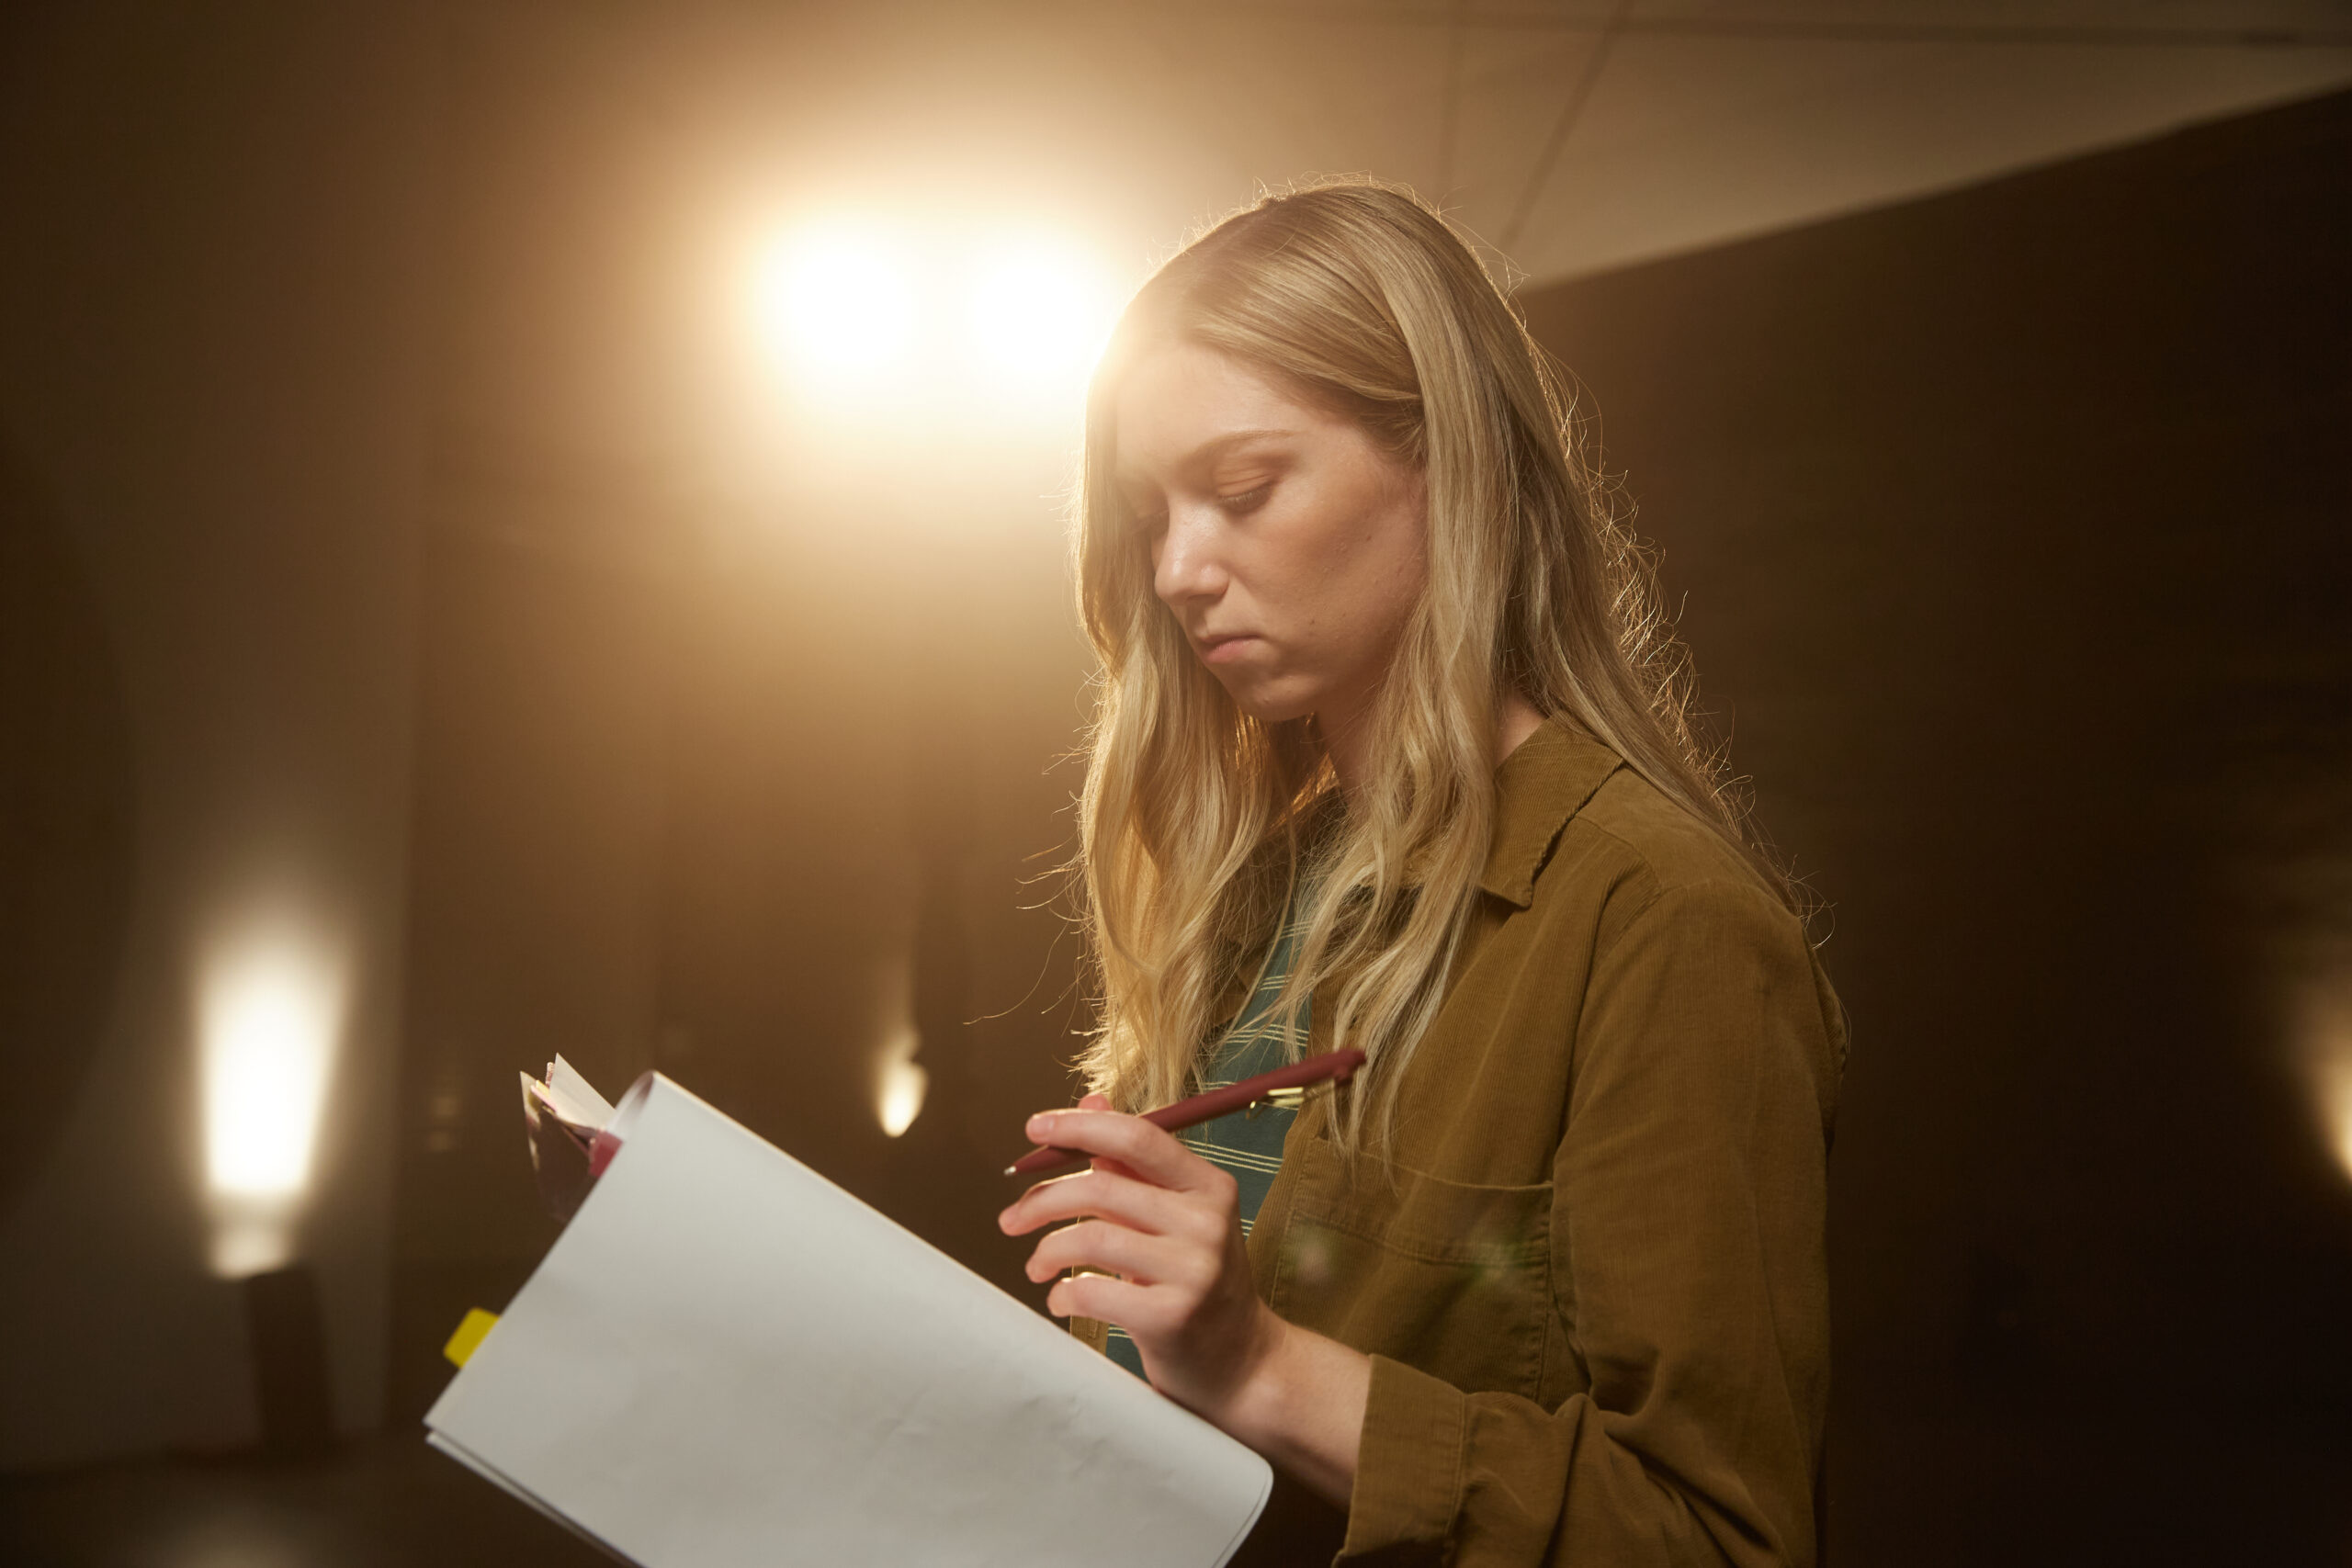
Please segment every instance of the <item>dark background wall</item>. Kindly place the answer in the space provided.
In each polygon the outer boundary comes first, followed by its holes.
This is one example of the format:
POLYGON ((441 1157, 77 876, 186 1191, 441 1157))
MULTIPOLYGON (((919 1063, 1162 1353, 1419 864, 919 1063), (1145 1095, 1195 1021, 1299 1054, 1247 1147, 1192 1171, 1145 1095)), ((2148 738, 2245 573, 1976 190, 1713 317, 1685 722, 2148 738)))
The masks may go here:
POLYGON ((344 1018, 298 1250, 318 1271, 337 1410, 351 1430, 378 1424, 384 1383, 384 1277, 409 849, 416 526, 424 446, 434 89, 426 18, 397 8, 331 13, 264 0, 173 13, 135 1, 0 11, 0 1049, 11 1126, 0 1201, 0 1468, 244 1441, 254 1428, 252 1378, 235 1286, 210 1274, 198 1094, 198 991, 218 944, 254 914, 300 920, 346 964, 344 1018))
POLYGON ((1705 697, 1775 840, 1829 907, 1817 928, 1856 1029, 1833 1164, 1835 1380, 1833 1555, 1849 1562, 2344 1561, 2352 1530, 2352 1156, 2312 1058, 2352 1049, 2352 98, 2336 96, 1897 208, 1542 291, 1525 301, 1538 333, 1582 378, 1693 650, 1705 697))

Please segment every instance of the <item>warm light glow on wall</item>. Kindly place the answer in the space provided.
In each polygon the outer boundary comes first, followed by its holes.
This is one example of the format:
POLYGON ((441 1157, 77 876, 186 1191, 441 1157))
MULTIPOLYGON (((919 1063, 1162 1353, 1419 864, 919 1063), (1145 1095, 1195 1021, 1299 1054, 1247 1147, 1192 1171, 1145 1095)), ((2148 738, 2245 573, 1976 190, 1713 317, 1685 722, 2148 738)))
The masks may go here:
POLYGON ((794 228, 764 250, 755 272, 751 311, 759 341, 775 367, 805 400, 825 408, 901 412, 923 405, 946 405, 970 417, 1043 409, 1070 413, 1115 315, 1117 300, 1107 272, 1078 240, 1046 231, 965 233, 943 225, 900 227, 840 218, 794 228))
POLYGON ((876 1115, 884 1133, 894 1139, 904 1134, 920 1114, 927 1093, 928 1075, 913 1059, 921 1039, 910 1028, 893 1037, 884 1047, 877 1061, 876 1115))
POLYGON ((2300 1052, 2314 1097, 2314 1105, 2333 1156, 2347 1178, 2352 1178, 2352 974, 2345 974, 2307 990, 2300 1031, 2300 1052))
POLYGON ((2333 1062, 2317 1074, 2322 1120, 2332 1141, 2334 1156, 2347 1178, 2352 1178, 2352 1039, 2341 1043, 2333 1062))
POLYGON ((288 1259, 292 1223, 309 1186, 321 1113, 345 1018, 342 967, 311 941, 293 933, 251 935, 224 945, 205 966, 199 985, 199 1026, 206 1176, 216 1221, 212 1265, 222 1275, 246 1274, 278 1266, 288 1259))

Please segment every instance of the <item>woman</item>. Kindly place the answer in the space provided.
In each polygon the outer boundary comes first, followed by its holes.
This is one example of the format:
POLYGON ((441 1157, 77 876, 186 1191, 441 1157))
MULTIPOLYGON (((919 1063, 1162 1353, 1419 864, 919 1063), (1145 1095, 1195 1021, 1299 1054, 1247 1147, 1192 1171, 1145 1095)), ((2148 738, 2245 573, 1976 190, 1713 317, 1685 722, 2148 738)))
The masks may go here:
MULTIPOLYGON (((1078 543, 1082 614, 1104 666, 1080 850, 1102 1010, 1081 1106, 1036 1116, 1030 1136, 1094 1156, 1091 1169, 1031 1190, 1001 1216, 1012 1235, 1049 1226, 1028 1268, 1080 1333, 1121 1349, 1157 1387, 1259 1450, 1323 1513, 1338 1561, 1599 1564, 1814 1562, 1827 1368, 1824 1165, 1845 1031, 1785 882, 1752 847, 1683 722, 1675 656, 1638 558, 1575 450, 1560 389, 1510 305, 1446 223, 1405 192, 1357 182, 1272 196, 1206 232, 1148 282, 1125 316, 1091 394, 1078 543), (1130 1114, 1285 1056, 1359 1046, 1366 1069, 1282 1125, 1238 1116, 1182 1141, 1130 1114)), ((1261 1527, 1266 1560, 1306 1560, 1309 1506, 1261 1527)))

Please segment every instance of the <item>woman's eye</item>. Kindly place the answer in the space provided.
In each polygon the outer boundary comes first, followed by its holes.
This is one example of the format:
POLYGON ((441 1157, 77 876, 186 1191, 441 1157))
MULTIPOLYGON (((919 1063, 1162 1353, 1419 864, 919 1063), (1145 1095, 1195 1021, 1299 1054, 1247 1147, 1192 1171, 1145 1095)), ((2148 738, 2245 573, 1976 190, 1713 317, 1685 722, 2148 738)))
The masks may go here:
POLYGON ((1269 481, 1246 491, 1219 497, 1219 505, 1229 513, 1240 514, 1254 511, 1263 504, 1272 491, 1272 482, 1269 481))

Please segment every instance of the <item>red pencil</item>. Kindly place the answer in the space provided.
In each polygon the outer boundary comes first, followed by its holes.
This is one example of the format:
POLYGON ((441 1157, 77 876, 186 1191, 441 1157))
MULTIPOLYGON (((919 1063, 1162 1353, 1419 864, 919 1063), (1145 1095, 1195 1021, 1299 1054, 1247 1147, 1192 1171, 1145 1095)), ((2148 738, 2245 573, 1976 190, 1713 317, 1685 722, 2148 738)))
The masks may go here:
MULTIPOLYGON (((1301 1061, 1147 1113, 1144 1119, 1171 1133, 1236 1112, 1278 1090, 1301 1089, 1328 1078, 1336 1083, 1347 1082, 1366 1059, 1362 1050, 1345 1049, 1301 1061)), ((1049 1146, 1035 1147, 1006 1168, 1005 1175, 1047 1175, 1084 1166, 1091 1156, 1085 1153, 1049 1146)))

